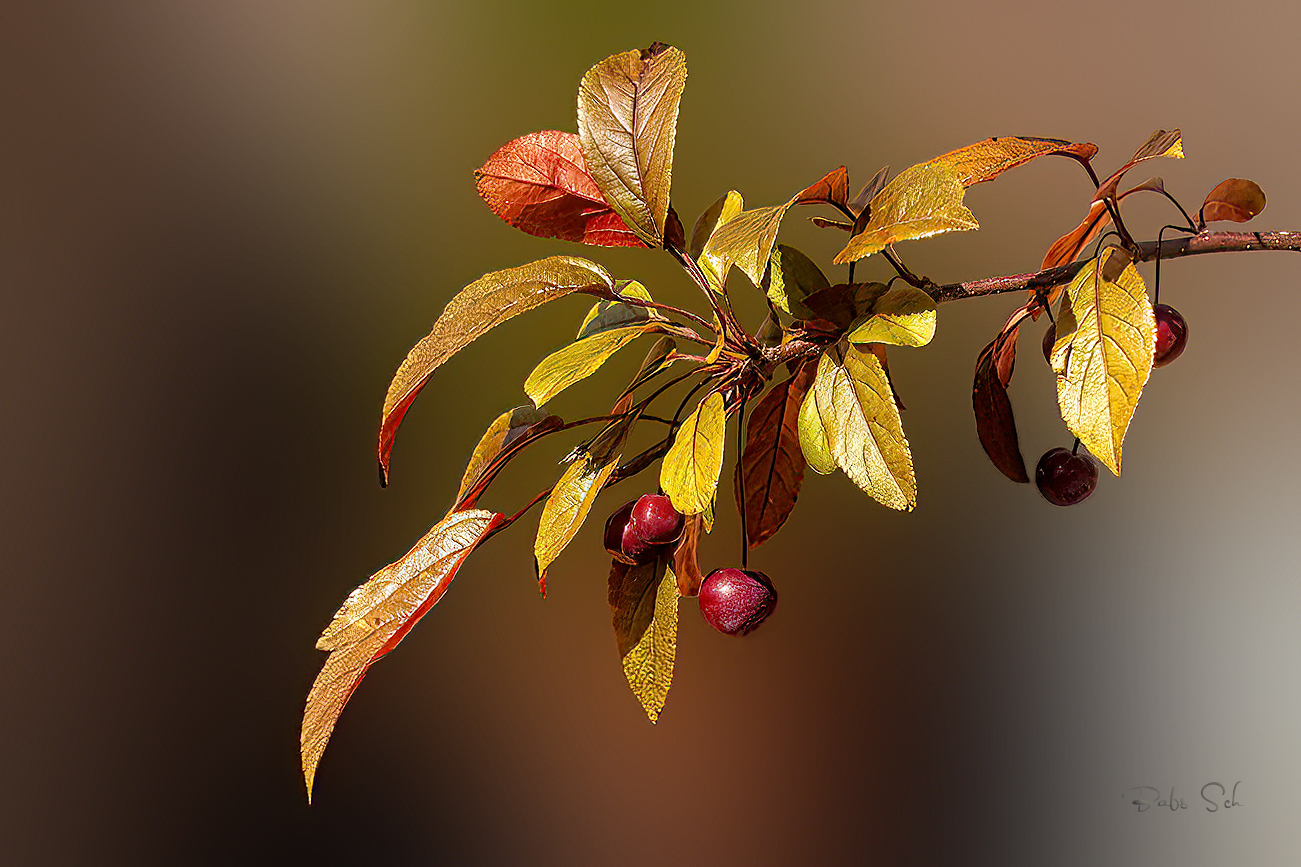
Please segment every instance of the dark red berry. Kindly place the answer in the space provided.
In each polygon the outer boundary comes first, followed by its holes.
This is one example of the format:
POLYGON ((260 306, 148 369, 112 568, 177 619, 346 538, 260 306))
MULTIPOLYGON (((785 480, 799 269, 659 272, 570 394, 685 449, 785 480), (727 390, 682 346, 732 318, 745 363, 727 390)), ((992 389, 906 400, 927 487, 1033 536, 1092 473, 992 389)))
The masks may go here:
POLYGON ((1044 336, 1042 346, 1043 354, 1046 360, 1051 364, 1051 356, 1056 338, 1055 323, 1050 324, 1044 336))
POLYGON ((1157 329, 1155 350, 1153 363, 1155 367, 1162 367, 1175 360, 1183 351, 1187 343, 1188 329, 1185 319, 1178 311, 1167 305, 1159 304, 1154 307, 1157 329))
POLYGON ((761 572, 732 568, 713 570, 704 580, 699 589, 698 599, 702 617, 715 629, 725 634, 738 636, 743 635, 758 627, 775 608, 777 596, 774 586, 768 577, 761 572))
POLYGON ((1081 502, 1092 494, 1096 487, 1099 469, 1093 459, 1086 454, 1074 454, 1068 449, 1059 447, 1050 450, 1042 456, 1037 465, 1035 476, 1036 485, 1045 499, 1058 506, 1069 506, 1081 502))
POLYGON ((637 501, 629 501, 614 512, 607 521, 604 534, 604 548, 618 559, 626 559, 623 549, 625 534, 628 527, 631 513, 637 501))
POLYGON ((671 544, 680 538, 684 525, 684 516, 674 508, 669 497, 662 494, 646 494, 638 499, 632 510, 629 522, 634 533, 646 544, 655 546, 671 544))

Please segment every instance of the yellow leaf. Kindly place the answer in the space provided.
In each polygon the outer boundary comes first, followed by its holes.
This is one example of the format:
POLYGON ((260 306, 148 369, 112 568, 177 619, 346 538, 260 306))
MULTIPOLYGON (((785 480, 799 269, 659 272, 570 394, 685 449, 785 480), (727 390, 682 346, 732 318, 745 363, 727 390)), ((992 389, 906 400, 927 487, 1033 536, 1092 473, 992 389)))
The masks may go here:
POLYGON ((305 707, 300 738, 302 768, 310 801, 316 769, 340 714, 371 664, 396 646, 416 622, 439 600, 464 560, 502 517, 484 509, 452 512, 429 531, 405 556, 378 572, 349 595, 316 644, 317 648, 331 652, 311 689, 305 707))
POLYGON ((670 196, 671 169, 679 104, 687 76, 684 54, 676 48, 658 43, 647 49, 629 51, 609 57, 592 67, 584 76, 578 94, 578 131, 587 169, 614 210, 642 241, 653 247, 662 246, 670 196))
POLYGON ((898 241, 919 239, 946 232, 977 229, 978 224, 971 212, 962 204, 965 188, 955 168, 942 163, 925 163, 908 168, 891 181, 871 202, 870 219, 862 232, 852 237, 844 249, 833 260, 835 264, 847 264, 873 254, 898 241))
POLYGON ((1090 143, 1074 143, 1063 140, 1023 137, 997 137, 973 144, 933 159, 928 163, 948 165, 955 169, 962 184, 966 187, 994 179, 1003 172, 1045 155, 1063 155, 1085 160, 1091 159, 1097 152, 1097 146, 1090 143))
POLYGON ((609 582, 609 602, 612 609, 617 646, 624 672, 630 686, 652 723, 656 722, 671 686, 675 660, 678 613, 678 583, 664 557, 647 564, 630 566, 617 562, 613 564, 609 582))
POLYGON ((825 475, 834 472, 837 466, 829 447, 826 431, 823 426, 811 388, 803 399, 798 417, 799 438, 801 450, 809 466, 819 473, 825 475))
POLYGON ((576 534, 589 513, 606 481, 618 465, 620 455, 612 452, 606 456, 594 456, 588 452, 572 462, 553 488, 544 505, 535 542, 535 556, 540 580, 544 580, 547 568, 560 554, 576 534))
POLYGON ((584 291, 606 293, 614 288, 609 272, 597 264, 577 257, 556 256, 525 265, 488 274, 466 287, 452 299, 434 324, 430 333, 413 347, 395 374, 385 398, 379 441, 379 458, 382 476, 387 477, 389 456, 398 425, 409 406, 434 371, 457 352, 497 325, 515 316, 570 293, 584 291))
POLYGON ((761 287, 776 306, 788 314, 795 312, 798 317, 805 318, 811 313, 803 304, 803 300, 813 293, 827 289, 830 285, 829 281, 816 264, 798 249, 782 244, 777 244, 771 253, 767 272, 763 279, 761 287))
POLYGON ((909 511, 915 506, 916 492, 911 455, 888 378, 875 355, 861 352, 851 346, 845 353, 844 361, 838 363, 829 352, 822 354, 811 393, 827 438, 828 447, 837 465, 861 488, 887 507, 909 511))
POLYGON ((901 284, 893 287, 874 302, 867 316, 849 331, 848 340, 856 344, 879 343, 903 346, 919 347, 928 344, 933 337, 936 325, 936 303, 926 292, 911 286, 901 284))
POLYGON ((723 461, 725 424, 724 400, 721 393, 715 392, 708 395, 678 429, 673 444, 662 461, 660 485, 676 509, 684 514, 698 514, 706 512, 713 502, 723 461))
POLYGON ((718 253, 712 251, 706 256, 705 251, 708 241, 717 231, 719 227, 731 220, 743 211, 744 205, 742 195, 735 191, 730 191, 705 210, 697 221, 693 229, 688 251, 696 260, 710 287, 716 291, 721 292, 727 275, 727 270, 730 263, 718 253))
POLYGON ((550 418, 555 419, 555 423, 560 423, 558 419, 533 407, 518 407, 502 414, 489 427, 476 447, 465 470, 457 496, 458 502, 478 479, 485 468, 518 436, 522 434, 529 428, 550 418))
POLYGON ((726 278, 728 270, 733 263, 742 270, 757 288, 761 285, 784 214, 794 202, 793 198, 782 205, 743 211, 719 227, 706 244, 701 258, 716 261, 720 286, 726 278))
MULTIPOLYGON (((592 307, 583 322, 577 334, 577 339, 582 339, 613 328, 642 323, 652 320, 667 320, 664 316, 654 309, 616 301, 600 301, 592 307)), ((648 291, 639 281, 618 281, 615 290, 621 297, 649 302, 653 300, 648 291)))
POLYGON ((551 354, 536 367, 526 380, 524 390, 539 408, 558 393, 595 372, 617 351, 638 337, 658 327, 651 323, 609 329, 577 341, 551 354))
POLYGON ((1057 323, 1058 335, 1051 357, 1056 376, 1059 406, 1068 429, 1115 474, 1120 474, 1122 441, 1151 370, 1155 346, 1155 319, 1143 280, 1125 252, 1109 246, 1095 263, 1086 263, 1067 288, 1057 323))

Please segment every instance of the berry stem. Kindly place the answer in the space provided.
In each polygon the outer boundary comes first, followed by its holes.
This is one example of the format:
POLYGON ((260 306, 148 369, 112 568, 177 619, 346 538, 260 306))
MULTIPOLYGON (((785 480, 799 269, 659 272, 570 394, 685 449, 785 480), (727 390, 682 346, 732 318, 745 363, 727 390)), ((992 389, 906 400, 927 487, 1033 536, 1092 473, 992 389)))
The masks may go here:
POLYGON ((746 569, 748 565, 748 557, 747 504, 745 492, 745 481, 744 474, 741 464, 744 451, 744 423, 746 412, 746 399, 743 397, 740 403, 737 422, 737 477, 741 539, 741 559, 742 569, 746 569))

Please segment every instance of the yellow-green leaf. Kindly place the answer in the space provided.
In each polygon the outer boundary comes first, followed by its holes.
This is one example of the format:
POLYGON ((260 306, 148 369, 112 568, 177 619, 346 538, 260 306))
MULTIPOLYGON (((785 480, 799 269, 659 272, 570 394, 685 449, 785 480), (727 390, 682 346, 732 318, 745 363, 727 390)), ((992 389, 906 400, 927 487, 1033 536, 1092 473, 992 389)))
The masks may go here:
POLYGON ((720 254, 712 251, 705 256, 705 250, 710 239, 722 225, 730 221, 743 211, 744 203, 741 194, 735 191, 730 191, 711 205, 700 217, 695 224, 689 244, 688 251, 696 260, 710 287, 716 291, 722 291, 730 263, 720 254))
POLYGON ((804 299, 815 292, 826 289, 830 286, 829 281, 817 265, 798 249, 782 244, 777 244, 770 255, 768 268, 761 285, 771 301, 785 313, 793 313, 802 318, 810 313, 802 303, 804 299))
POLYGON ((850 342, 859 344, 876 343, 917 347, 926 345, 933 337, 936 325, 936 303, 926 292, 911 286, 901 284, 893 287, 874 302, 868 315, 851 329, 847 337, 850 342))
POLYGON ((946 232, 978 229, 978 224, 971 212, 962 204, 965 191, 961 178, 954 167, 943 163, 923 163, 903 171, 872 199, 870 219, 862 232, 852 237, 846 246, 833 260, 835 264, 847 264, 873 254, 898 241, 919 239, 946 232))
POLYGON ((1086 264, 1068 286, 1061 306, 1070 313, 1057 319, 1058 336, 1051 357, 1057 383, 1059 406, 1068 429, 1115 474, 1120 474, 1122 441, 1151 371, 1155 346, 1156 323, 1144 282, 1126 253, 1109 246, 1095 263, 1086 264))
POLYGON ((643 324, 609 329, 577 341, 551 354, 534 369, 524 384, 524 390, 539 408, 553 397, 568 387, 592 374, 622 347, 656 327, 652 322, 643 324))
POLYGON ((670 196, 671 170, 679 103, 687 77, 685 58, 680 50, 657 42, 648 49, 619 53, 598 63, 585 74, 578 93, 578 132, 588 171, 611 206, 642 241, 651 246, 662 246, 670 196))
POLYGON ((826 431, 822 422, 811 388, 803 399, 798 417, 799 438, 801 450, 808 465, 821 475, 833 473, 837 468, 835 459, 830 450, 826 431))
POLYGON ((652 723, 656 722, 671 686, 675 660, 678 613, 678 582, 664 557, 647 564, 630 566, 617 562, 613 564, 609 582, 609 603, 612 609, 617 648, 628 683, 652 723))
POLYGON ((317 766, 341 712, 372 663, 394 648, 414 625, 439 600, 467 556, 501 520, 503 516, 482 509, 453 512, 437 524, 403 557, 375 574, 349 595, 317 642, 316 648, 330 652, 310 691, 305 707, 300 736, 301 763, 310 801, 317 766))
POLYGON ((706 244, 701 257, 716 260, 720 282, 726 279, 727 270, 733 263, 742 270, 757 288, 761 285, 783 216, 796 199, 792 199, 781 205, 744 211, 719 227, 706 244))
POLYGON ((467 465, 457 495, 457 503, 478 479, 486 467, 517 437, 532 427, 549 419, 555 419, 556 424, 560 420, 531 406, 513 408, 499 416, 489 427, 476 447, 467 465))
POLYGON ((500 323, 559 297, 581 291, 607 293, 614 287, 611 277, 604 268, 588 260, 569 256, 556 256, 525 265, 488 274, 468 286, 455 296, 435 322, 430 333, 413 347, 399 368, 390 385, 384 403, 378 451, 382 480, 387 477, 390 452, 401 419, 434 370, 463 348, 500 323))
MULTIPOLYGON (((584 320, 577 334, 577 339, 583 339, 609 329, 657 320, 663 321, 667 319, 655 309, 616 301, 600 301, 593 306, 584 320)), ((653 300, 644 285, 636 281, 617 281, 615 291, 621 297, 649 302, 653 300)))
POLYGON ((845 353, 843 362, 837 362, 828 351, 820 359, 812 393, 827 439, 827 445, 837 465, 860 487, 884 505, 901 510, 911 510, 916 504, 916 489, 910 452, 888 378, 875 355, 861 352, 851 346, 845 353))
POLYGON ((673 444, 662 462, 660 484, 676 509, 684 514, 699 514, 707 511, 714 499, 724 454, 725 414, 722 393, 714 392, 707 396, 678 429, 673 444))
POLYGON ((561 553, 581 527, 606 481, 617 466, 621 455, 613 452, 605 456, 582 455, 572 462, 553 488, 544 505, 535 542, 535 556, 540 580, 545 580, 547 568, 561 553))

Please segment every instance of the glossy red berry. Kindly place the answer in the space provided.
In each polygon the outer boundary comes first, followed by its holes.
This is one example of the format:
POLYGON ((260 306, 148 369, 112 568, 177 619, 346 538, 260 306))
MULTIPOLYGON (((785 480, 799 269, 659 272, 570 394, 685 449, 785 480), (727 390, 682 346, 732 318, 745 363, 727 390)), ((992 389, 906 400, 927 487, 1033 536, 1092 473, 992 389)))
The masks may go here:
POLYGON ((1051 365, 1051 355, 1056 339, 1055 323, 1050 324, 1043 338, 1042 347, 1044 357, 1051 365))
POLYGON ((746 634, 759 626, 774 609, 777 601, 776 590, 768 577, 761 572, 732 568, 713 570, 704 580, 699 589, 698 601, 702 616, 713 628, 725 634, 738 636, 746 634))
POLYGON ((627 559, 624 553, 624 540, 630 521, 630 515, 637 501, 629 501, 612 513, 607 521, 604 534, 604 546, 607 551, 619 559, 627 559))
POLYGON ((1155 350, 1153 363, 1155 367, 1162 367, 1175 360, 1183 351, 1187 343, 1188 329, 1185 319, 1176 309, 1163 304, 1159 304, 1154 307, 1157 329, 1155 350))
POLYGON ((1058 506, 1069 506, 1081 502, 1092 494, 1096 487, 1098 476, 1098 467, 1090 456, 1082 454, 1072 454, 1071 450, 1059 447, 1046 452, 1038 462, 1035 474, 1036 485, 1045 499, 1058 506))
POLYGON ((679 539, 682 533, 685 520, 683 515, 675 509, 669 497, 662 494, 646 494, 638 499, 632 510, 629 521, 634 533, 646 544, 654 546, 671 544, 679 539))

